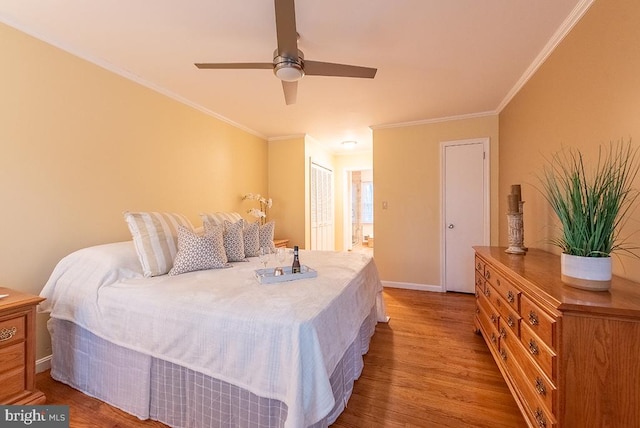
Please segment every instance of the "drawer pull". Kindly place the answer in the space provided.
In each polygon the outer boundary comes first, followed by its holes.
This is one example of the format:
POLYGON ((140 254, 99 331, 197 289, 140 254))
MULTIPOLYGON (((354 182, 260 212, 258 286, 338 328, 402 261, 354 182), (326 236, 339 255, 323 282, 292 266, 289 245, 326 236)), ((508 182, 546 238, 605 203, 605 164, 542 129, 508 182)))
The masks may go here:
POLYGON ((0 332, 0 342, 9 340, 13 338, 17 332, 17 328, 16 327, 12 327, 10 328, 3 328, 0 332))
POLYGON ((501 285, 499 277, 496 281, 497 285, 500 286, 501 285))
POLYGON ((477 270, 480 270, 478 271, 482 270, 482 266, 480 262, 478 262, 477 265, 477 270))
POLYGON ((500 337, 504 339, 505 338, 507 333, 506 334, 506 330, 503 326, 500 330, 500 337))
POLYGON ((487 270, 485 273, 485 277, 486 279, 490 279, 491 276, 490 271, 487 270))
POLYGON ((546 388, 544 384, 543 380, 538 377, 537 376, 535 383, 535 388, 538 393, 539 394, 545 396, 546 394, 546 388))
POLYGON ((539 322, 538 317, 536 313, 532 311, 530 311, 529 314, 529 323, 533 326, 535 326, 539 324, 539 322))
POLYGON ((507 294, 507 300, 509 303, 513 303, 515 301, 515 297, 513 292, 512 291, 508 291, 507 294))
POLYGON ((475 295, 476 299, 479 298, 479 293, 476 291, 475 295))
POLYGON ((539 353, 539 349, 534 339, 530 339, 529 344, 529 350, 532 355, 538 355, 539 353))
POLYGON ((514 322, 511 316, 509 315, 508 317, 507 315, 506 322, 509 327, 513 327, 515 323, 514 322))
POLYGON ((500 351, 500 355, 503 361, 506 361, 508 357, 508 356, 505 350, 503 349, 501 350, 500 351))
POLYGON ((484 292, 484 293, 486 297, 490 297, 491 294, 490 289, 491 288, 487 287, 484 292))
POLYGON ((481 313, 480 312, 479 308, 476 307, 475 312, 477 314, 481 313))
POLYGON ((535 418, 539 428, 546 428, 547 424, 546 423, 546 419, 544 415, 544 414, 540 408, 537 408, 534 413, 535 418))
POLYGON ((497 339, 495 333, 492 332, 491 335, 491 341, 495 344, 497 343, 497 339))
POLYGON ((491 314, 490 316, 491 322, 495 324, 498 320, 497 316, 495 314, 491 314))

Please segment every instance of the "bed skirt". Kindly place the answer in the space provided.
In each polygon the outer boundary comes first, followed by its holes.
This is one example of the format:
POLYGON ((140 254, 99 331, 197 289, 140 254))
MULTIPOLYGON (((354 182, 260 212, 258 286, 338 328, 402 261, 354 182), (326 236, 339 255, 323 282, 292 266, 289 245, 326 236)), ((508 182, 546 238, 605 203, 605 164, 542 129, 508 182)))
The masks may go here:
MULTIPOLYGON (((47 322, 53 346, 51 377, 139 418, 156 420, 176 428, 234 427, 243 428, 266 428, 283 427, 287 417, 287 405, 279 400, 261 397, 237 386, 169 362, 110 343, 69 321, 52 318, 47 322)), ((333 423, 344 409, 353 389, 354 382, 360 375, 363 368, 363 355, 367 353, 377 320, 375 304, 370 313, 361 326, 358 336, 345 353, 330 378, 335 401, 332 411, 321 420, 313 424, 312 428, 326 427, 333 423)))

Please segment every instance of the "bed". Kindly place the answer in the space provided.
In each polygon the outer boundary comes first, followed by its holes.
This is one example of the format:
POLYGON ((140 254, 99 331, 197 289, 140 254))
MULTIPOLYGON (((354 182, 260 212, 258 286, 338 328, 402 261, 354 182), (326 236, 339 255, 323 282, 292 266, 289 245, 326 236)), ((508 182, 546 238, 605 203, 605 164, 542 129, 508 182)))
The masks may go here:
POLYGON ((173 427, 325 427, 333 423, 344 409, 363 367, 363 356, 367 350, 377 322, 386 320, 382 288, 373 258, 357 253, 300 250, 301 262, 317 270, 318 277, 268 285, 258 283, 254 271, 262 267, 257 257, 250 257, 227 268, 195 271, 179 275, 144 277, 132 240, 90 247, 72 253, 58 263, 41 293, 45 300, 38 309, 49 314, 48 328, 52 339, 52 377, 140 418, 157 420, 173 427))

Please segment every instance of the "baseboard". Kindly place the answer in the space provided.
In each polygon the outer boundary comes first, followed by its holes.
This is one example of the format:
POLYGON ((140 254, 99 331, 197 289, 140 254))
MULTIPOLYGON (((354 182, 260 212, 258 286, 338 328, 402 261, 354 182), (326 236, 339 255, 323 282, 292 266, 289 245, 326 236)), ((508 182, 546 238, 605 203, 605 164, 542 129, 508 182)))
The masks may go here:
POLYGON ((49 355, 45 357, 37 360, 36 361, 36 373, 40 373, 50 369, 51 367, 51 363, 52 355, 49 355))
POLYGON ((421 291, 438 292, 444 292, 441 286, 433 285, 422 284, 399 282, 385 281, 381 281, 384 287, 395 288, 408 289, 421 291))

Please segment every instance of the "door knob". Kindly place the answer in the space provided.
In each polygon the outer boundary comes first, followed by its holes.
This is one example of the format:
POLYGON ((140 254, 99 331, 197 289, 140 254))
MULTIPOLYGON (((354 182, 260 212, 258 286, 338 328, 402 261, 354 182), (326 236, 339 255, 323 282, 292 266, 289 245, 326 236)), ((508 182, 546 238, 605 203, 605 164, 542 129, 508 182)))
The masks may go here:
POLYGON ((449 224, 448 227, 449 229, 453 229, 455 226, 453 224, 449 224))

